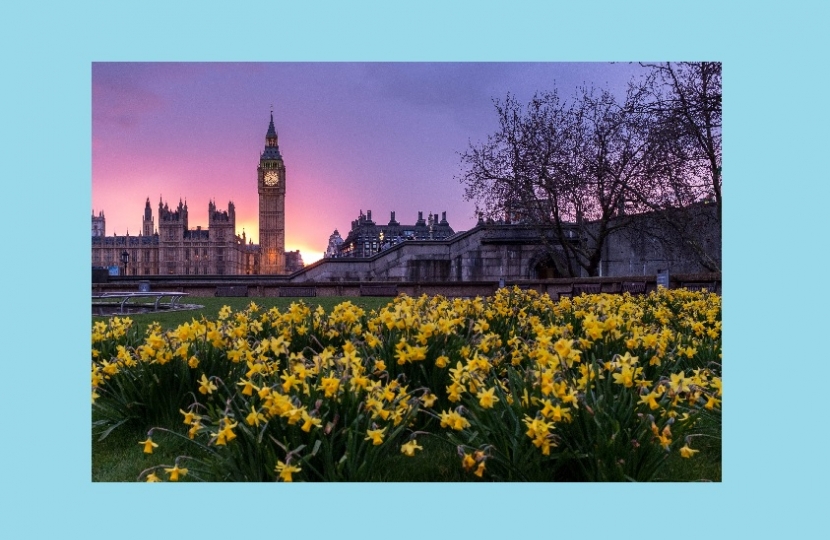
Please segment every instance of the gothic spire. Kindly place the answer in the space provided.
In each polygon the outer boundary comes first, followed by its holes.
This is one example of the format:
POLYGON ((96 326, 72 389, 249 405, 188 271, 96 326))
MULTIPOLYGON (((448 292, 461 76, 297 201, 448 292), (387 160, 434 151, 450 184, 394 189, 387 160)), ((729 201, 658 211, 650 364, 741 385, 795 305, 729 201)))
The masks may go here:
POLYGON ((267 133, 266 134, 266 139, 265 150, 261 155, 261 159, 282 159, 280 153, 278 145, 278 137, 273 118, 273 107, 270 116, 270 121, 267 133))
POLYGON ((273 108, 271 111, 269 127, 266 135, 266 139, 275 138, 277 138, 277 135, 274 123, 273 114, 273 108))

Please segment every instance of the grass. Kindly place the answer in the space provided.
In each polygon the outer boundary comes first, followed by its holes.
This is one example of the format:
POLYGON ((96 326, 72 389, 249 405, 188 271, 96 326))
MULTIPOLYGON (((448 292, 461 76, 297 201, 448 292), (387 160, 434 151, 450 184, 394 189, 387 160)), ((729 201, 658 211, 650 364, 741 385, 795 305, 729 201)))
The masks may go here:
MULTIPOLYGON (((172 467, 176 457, 182 455, 193 456, 194 446, 184 439, 162 431, 154 431, 153 440, 159 444, 152 455, 144 454, 140 442, 146 438, 148 428, 132 425, 114 431, 102 441, 93 433, 92 450, 92 482, 136 482, 144 469, 164 463, 172 467)), ((381 461, 370 481, 377 482, 455 482, 470 481, 469 476, 464 474, 459 465, 459 460, 455 448, 441 441, 436 437, 421 437, 418 442, 424 449, 411 458, 392 451, 381 461)), ((181 481, 192 481, 187 476, 181 481)))
MULTIPOLYGON (((103 441, 93 434, 92 453, 92 482, 135 482, 146 468, 163 463, 172 466, 178 455, 193 455, 193 446, 183 439, 161 431, 154 431, 153 438, 159 445, 151 455, 144 454, 139 442, 146 438, 148 428, 132 425, 115 431, 103 441)), ((392 452, 381 462, 371 480, 375 482, 468 482, 478 480, 462 471, 456 449, 436 437, 419 437, 419 444, 424 448, 412 457, 392 452)), ((683 459, 675 452, 671 456, 660 476, 674 482, 721 482, 721 458, 720 447, 705 447, 694 459, 683 459)), ((191 481, 186 476, 182 481, 191 481)))
MULTIPOLYGON (((303 302, 314 309, 319 305, 329 312, 338 304, 349 301, 367 311, 378 310, 391 302, 392 298, 382 297, 322 297, 300 298, 260 297, 187 297, 184 301, 191 304, 203 305, 201 309, 167 312, 154 312, 143 314, 131 314, 125 315, 134 321, 133 327, 139 335, 144 335, 145 330, 150 323, 155 321, 160 323, 163 329, 168 330, 174 329, 184 323, 188 323, 193 319, 199 320, 203 316, 209 319, 215 319, 219 311, 223 306, 227 305, 235 312, 245 310, 252 301, 265 311, 275 307, 283 311, 293 303, 303 302)), ((93 316, 91 321, 106 321, 109 317, 93 316)))
POLYGON ((162 463, 168 463, 172 465, 177 456, 191 451, 187 442, 180 438, 170 434, 159 431, 154 433, 153 438, 159 445, 152 455, 144 454, 143 449, 139 442, 146 439, 147 428, 130 424, 122 429, 115 429, 109 436, 102 440, 93 431, 92 452, 92 482, 136 482, 143 469, 162 463))

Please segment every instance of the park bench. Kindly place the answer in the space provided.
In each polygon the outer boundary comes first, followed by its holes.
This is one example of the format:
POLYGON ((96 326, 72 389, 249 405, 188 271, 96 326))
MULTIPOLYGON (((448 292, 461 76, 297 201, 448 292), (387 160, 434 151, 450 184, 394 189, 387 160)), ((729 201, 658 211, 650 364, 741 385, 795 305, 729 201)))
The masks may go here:
POLYGON ((646 282, 623 282, 621 288, 623 293, 628 293, 634 295, 645 294, 646 290, 646 282))
POLYGON ((681 282, 680 288, 684 288, 690 291, 699 292, 705 290, 709 292, 716 293, 717 291, 717 282, 681 282))
POLYGON ((580 284, 573 284, 572 296, 578 296, 582 294, 600 294, 602 286, 600 283, 584 283, 580 284))
POLYGON ((215 294, 216 297, 248 297, 248 286, 237 285, 235 286, 217 286, 215 294))
POLYGON ((396 284, 388 285, 372 285, 360 284, 360 296, 389 296, 394 297, 398 295, 398 288, 396 284))
POLYGON ((316 297, 316 286, 292 286, 290 287, 280 287, 278 295, 280 297, 316 297))
POLYGON ((149 299, 153 299, 153 310, 158 311, 160 306, 167 309, 178 308, 180 299, 184 296, 188 296, 188 293, 174 291, 170 292, 156 291, 151 292, 147 291, 140 291, 138 292, 114 292, 96 293, 92 294, 92 298, 93 304, 105 305, 107 301, 113 301, 119 304, 119 312, 124 313, 126 305, 132 300, 145 298, 149 299), (167 303, 160 303, 164 297, 170 298, 167 303))

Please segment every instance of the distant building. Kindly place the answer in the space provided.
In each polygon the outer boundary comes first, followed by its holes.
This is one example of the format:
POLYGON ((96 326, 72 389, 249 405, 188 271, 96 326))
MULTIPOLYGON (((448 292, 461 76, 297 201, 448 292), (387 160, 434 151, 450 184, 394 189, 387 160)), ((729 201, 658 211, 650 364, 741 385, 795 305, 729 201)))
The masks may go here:
POLYGON ((343 241, 342 237, 341 237, 339 232, 336 228, 329 239, 327 249, 323 256, 326 258, 335 258, 340 256, 340 252, 343 241))
POLYGON ((167 274, 190 275, 230 275, 246 273, 248 265, 253 265, 255 257, 250 256, 256 251, 253 246, 245 243, 244 236, 235 235, 235 211, 233 203, 229 201, 227 211, 219 211, 212 200, 208 206, 209 225, 207 229, 188 227, 188 205, 180 200, 177 207, 171 210, 167 204, 160 200, 158 212, 158 230, 154 231, 154 221, 149 198, 145 202, 141 233, 135 237, 129 234, 105 236, 105 220, 103 212, 93 218, 92 267, 116 267, 124 271, 122 253, 127 252, 126 275, 152 275, 167 274))
POLYGON ((237 235, 234 203, 229 201, 227 210, 219 210, 212 200, 208 206, 208 228, 189 228, 187 203, 180 200, 178 206, 172 209, 160 199, 158 210, 158 230, 153 229, 155 224, 149 198, 146 199, 140 235, 106 236, 106 224, 103 210, 92 216, 92 267, 108 268, 135 276, 164 274, 181 275, 290 274, 304 267, 300 251, 284 252, 285 228, 284 202, 285 196, 285 167, 277 142, 277 136, 272 113, 266 137, 265 149, 261 154, 257 170, 257 187, 259 195, 259 245, 253 244, 244 233, 237 235), (126 252, 127 263, 122 262, 126 252))
MULTIPOLYGON (((440 240, 416 239, 401 242, 382 250, 371 257, 327 257, 307 267, 290 278, 292 282, 342 282, 371 281, 447 283, 510 280, 532 280, 589 277, 585 269, 579 267, 576 275, 570 276, 558 271, 555 258, 565 255, 552 230, 527 224, 482 221, 476 227, 440 240)), ((721 259, 721 235, 714 205, 696 205, 684 210, 684 221, 695 234, 685 234, 681 239, 660 213, 648 213, 625 217, 632 221, 633 228, 616 230, 609 237, 598 268, 598 277, 653 276, 666 269, 671 274, 696 274, 713 272, 700 262, 699 251, 705 251, 719 266, 721 259)), ((363 221, 359 220, 343 244, 349 243, 353 233, 371 246, 371 239, 376 233, 367 214, 363 221)))
POLYGON ((446 212, 442 212, 440 220, 438 215, 430 214, 425 221, 422 212, 418 212, 418 218, 414 225, 402 225, 396 219, 392 210, 389 222, 385 224, 379 224, 372 220, 372 211, 368 210, 366 214, 361 210, 357 219, 352 221, 351 228, 346 238, 342 239, 337 229, 330 237, 328 247, 325 258, 354 257, 369 257, 391 247, 407 240, 445 240, 455 234, 446 219, 446 212))

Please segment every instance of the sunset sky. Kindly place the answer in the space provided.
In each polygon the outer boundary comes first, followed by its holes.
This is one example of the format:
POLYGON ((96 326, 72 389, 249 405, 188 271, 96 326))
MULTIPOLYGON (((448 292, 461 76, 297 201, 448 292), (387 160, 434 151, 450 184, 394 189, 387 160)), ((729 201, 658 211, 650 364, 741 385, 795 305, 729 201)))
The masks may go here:
POLYGON ((473 203, 465 201, 457 177, 461 170, 460 152, 483 140, 498 127, 492 99, 503 99, 509 91, 526 104, 535 92, 558 88, 561 96, 568 97, 583 84, 623 92, 627 81, 645 71, 636 64, 574 63, 106 63, 92 63, 92 213, 105 212, 107 235, 139 234, 145 201, 149 197, 157 228, 159 198, 173 207, 181 200, 188 203, 190 228, 207 227, 207 210, 210 199, 223 211, 232 200, 236 208, 237 231, 258 242, 258 203, 256 171, 272 107, 286 168, 286 250, 301 250, 306 265, 320 258, 334 229, 344 237, 360 211, 372 210, 375 222, 386 223, 392 210, 403 225, 416 222, 418 210, 425 214, 447 212, 447 219, 456 232, 475 226, 473 203))

